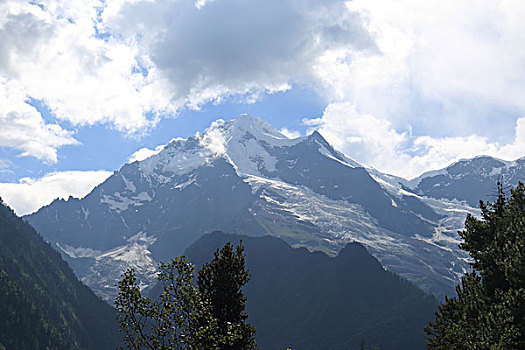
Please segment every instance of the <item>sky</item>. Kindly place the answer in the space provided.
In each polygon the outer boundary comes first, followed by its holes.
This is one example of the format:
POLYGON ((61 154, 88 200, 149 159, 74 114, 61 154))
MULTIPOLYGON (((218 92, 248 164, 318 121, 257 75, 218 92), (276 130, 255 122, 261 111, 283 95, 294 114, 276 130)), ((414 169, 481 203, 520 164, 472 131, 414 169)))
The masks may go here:
POLYGON ((372 0, 70 0, 0 1, 0 197, 20 215, 28 214, 56 198, 81 197, 127 162, 145 157, 175 138, 201 132, 218 118, 230 119, 245 112, 262 118, 292 138, 317 130, 336 148, 366 166, 409 179, 430 170, 442 168, 457 160, 485 154, 510 161, 525 156, 525 21, 524 1, 372 0))

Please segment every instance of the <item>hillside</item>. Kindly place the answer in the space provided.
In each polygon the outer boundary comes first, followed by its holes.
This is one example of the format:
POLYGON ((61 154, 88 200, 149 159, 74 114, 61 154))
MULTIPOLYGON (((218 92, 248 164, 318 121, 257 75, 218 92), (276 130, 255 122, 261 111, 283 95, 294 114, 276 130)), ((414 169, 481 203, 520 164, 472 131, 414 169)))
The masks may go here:
MULTIPOLYGON (((242 238, 245 249, 247 266, 253 277, 244 290, 248 298, 247 310, 250 321, 257 329, 257 341, 262 349, 267 350, 290 348, 300 350, 338 350, 359 349, 363 338, 367 345, 379 345, 381 349, 424 349, 423 328, 432 317, 436 304, 435 299, 426 295, 416 287, 395 275, 384 270, 379 262, 359 243, 350 243, 334 258, 320 252, 312 253, 303 248, 292 248, 280 239, 268 236, 262 237, 251 237, 215 232, 199 239, 184 252, 188 258, 198 266, 211 259, 215 250, 229 241, 237 245, 242 238)), ((159 291, 155 288, 152 295, 159 291)))
POLYGON ((66 263, 54 249, 39 236, 31 226, 19 218, 0 199, 0 348, 15 349, 114 349, 118 340, 118 327, 113 309, 101 300, 86 286, 79 281, 66 263))

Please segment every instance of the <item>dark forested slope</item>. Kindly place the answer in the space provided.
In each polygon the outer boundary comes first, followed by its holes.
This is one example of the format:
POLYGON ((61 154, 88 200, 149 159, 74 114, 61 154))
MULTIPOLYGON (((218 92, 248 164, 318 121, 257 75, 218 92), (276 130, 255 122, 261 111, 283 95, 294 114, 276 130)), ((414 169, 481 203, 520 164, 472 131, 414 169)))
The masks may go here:
POLYGON ((117 343, 118 333, 114 310, 93 294, 91 290, 79 281, 57 252, 50 247, 35 231, 31 226, 16 216, 0 199, 0 348, 13 349, 114 349, 117 343))
POLYGON ((378 345, 382 349, 423 349, 425 344, 423 328, 432 317, 437 302, 413 285, 385 270, 375 258, 371 256, 361 244, 351 242, 334 259, 320 252, 312 253, 305 249, 293 249, 280 239, 269 237, 247 237, 214 232, 199 239, 185 251, 188 258, 199 267, 205 262, 211 260, 214 251, 229 241, 237 245, 241 238, 246 249, 246 263, 253 277, 244 290, 248 298, 247 309, 250 321, 257 329, 257 341, 261 348, 266 350, 291 348, 303 350, 314 349, 337 350, 359 349, 363 338, 367 345, 378 345))

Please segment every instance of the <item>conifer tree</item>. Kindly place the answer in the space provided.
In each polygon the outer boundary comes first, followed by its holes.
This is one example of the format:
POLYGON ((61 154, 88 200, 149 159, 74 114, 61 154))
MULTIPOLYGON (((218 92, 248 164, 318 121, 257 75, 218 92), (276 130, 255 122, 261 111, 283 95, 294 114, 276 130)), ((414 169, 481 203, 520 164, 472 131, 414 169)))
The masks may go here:
POLYGON ((521 181, 508 199, 505 195, 502 184, 498 182, 498 194, 494 203, 480 201, 481 220, 468 214, 464 231, 459 232, 464 241, 459 247, 469 252, 472 259, 473 271, 462 278, 462 283, 456 288, 457 297, 447 298, 436 313, 436 319, 424 329, 428 335, 428 349, 525 349, 525 187, 521 181))
POLYGON ((248 316, 245 311, 246 299, 241 288, 250 280, 251 277, 245 266, 244 246, 241 241, 235 250, 229 241, 219 252, 218 248, 211 262, 205 264, 199 272, 197 283, 203 298, 210 302, 212 316, 217 320, 217 332, 221 338, 233 340, 221 346, 221 350, 244 350, 257 349, 255 341, 255 328, 246 322, 248 316))

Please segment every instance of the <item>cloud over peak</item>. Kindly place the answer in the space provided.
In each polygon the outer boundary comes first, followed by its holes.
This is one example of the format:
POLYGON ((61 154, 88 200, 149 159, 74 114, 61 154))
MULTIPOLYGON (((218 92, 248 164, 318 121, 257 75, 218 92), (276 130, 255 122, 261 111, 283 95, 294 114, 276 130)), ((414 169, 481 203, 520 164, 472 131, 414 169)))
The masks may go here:
MULTIPOLYGON (((411 0, 390 1, 386 0, 203 0, 189 1, 167 0, 127 0, 43 1, 3 0, 0 4, 0 121, 0 146, 19 150, 21 156, 31 156, 49 162, 56 162, 59 147, 78 144, 74 132, 85 125, 104 124, 127 135, 143 135, 155 127, 162 118, 176 115, 183 108, 198 108, 208 102, 218 103, 234 96, 251 103, 262 94, 288 90, 297 85, 308 86, 326 99, 328 106, 318 125, 328 133, 332 130, 335 142, 343 149, 353 149, 379 168, 393 157, 400 157, 397 163, 410 162, 406 175, 412 175, 426 167, 452 161, 469 150, 509 156, 518 154, 524 114, 525 52, 522 48, 525 41, 525 4, 518 0, 486 1, 473 5, 468 1, 443 2, 411 0), (42 114, 30 104, 31 100, 41 101, 53 116, 42 114), (355 128, 349 135, 334 137, 341 124, 355 128), (362 125, 374 123, 376 130, 365 130, 362 125), (452 151, 442 146, 462 148, 452 151)), ((391 163, 384 170, 399 172, 391 163)))
POLYGON ((100 123, 107 124, 127 134, 140 134, 155 126, 161 117, 175 115, 182 107, 198 108, 201 104, 235 95, 252 95, 255 99, 258 93, 287 90, 292 82, 311 82, 316 73, 312 66, 328 51, 348 47, 358 50, 369 50, 375 46, 358 15, 347 10, 345 3, 337 0, 281 1, 251 1, 225 0, 192 2, 167 0, 110 1, 90 0, 79 2, 5 0, 0 5, 0 96, 3 100, 0 118, 4 124, 11 123, 16 115, 17 120, 32 119, 38 126, 19 133, 16 129, 8 139, 5 131, 0 131, 0 146, 20 149, 22 154, 56 162, 56 150, 63 145, 76 143, 72 133, 63 129, 64 121, 75 127, 100 123), (50 124, 26 103, 30 99, 43 101, 60 124, 50 124), (34 139, 35 148, 24 141, 28 137, 34 139))

